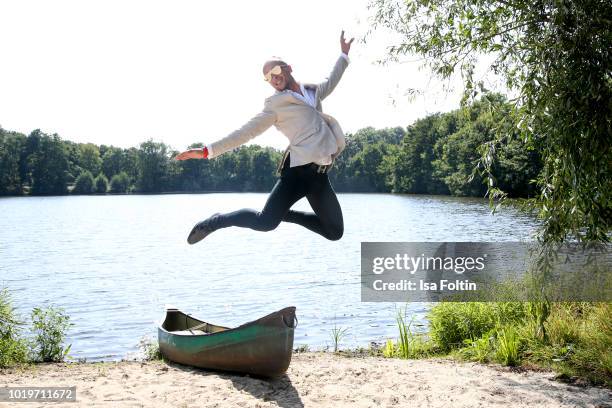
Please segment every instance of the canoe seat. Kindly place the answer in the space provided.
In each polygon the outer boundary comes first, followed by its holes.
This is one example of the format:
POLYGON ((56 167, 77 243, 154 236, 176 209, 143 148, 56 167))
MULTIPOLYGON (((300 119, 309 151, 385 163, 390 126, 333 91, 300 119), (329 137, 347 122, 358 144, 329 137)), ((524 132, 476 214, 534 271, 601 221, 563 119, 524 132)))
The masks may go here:
POLYGON ((196 330, 198 329, 194 330, 187 330, 173 331, 169 333, 180 335, 203 335, 210 334, 202 330, 196 330))

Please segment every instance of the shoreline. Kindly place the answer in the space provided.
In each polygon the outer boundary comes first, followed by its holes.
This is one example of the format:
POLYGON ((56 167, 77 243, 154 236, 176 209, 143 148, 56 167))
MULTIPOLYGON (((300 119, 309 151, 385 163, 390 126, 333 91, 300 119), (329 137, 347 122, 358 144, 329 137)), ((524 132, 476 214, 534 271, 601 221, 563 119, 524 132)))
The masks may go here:
MULTIPOLYGON (((209 371, 161 361, 133 361, 82 363, 50 363, 0 370, 0 386, 76 386, 77 402, 53 403, 53 406, 85 406, 226 407, 242 406, 249 407, 381 407, 425 406, 432 407, 504 407, 510 404, 515 407, 611 407, 612 391, 603 387, 569 384, 555 380, 556 374, 551 371, 519 369, 439 358, 411 360, 337 354, 326 352, 294 353, 290 367, 282 378, 269 380, 237 374, 209 371)), ((40 406, 40 402, 20 402, 19 407, 40 406)), ((0 402, 0 408, 12 406, 9 402, 0 402)))

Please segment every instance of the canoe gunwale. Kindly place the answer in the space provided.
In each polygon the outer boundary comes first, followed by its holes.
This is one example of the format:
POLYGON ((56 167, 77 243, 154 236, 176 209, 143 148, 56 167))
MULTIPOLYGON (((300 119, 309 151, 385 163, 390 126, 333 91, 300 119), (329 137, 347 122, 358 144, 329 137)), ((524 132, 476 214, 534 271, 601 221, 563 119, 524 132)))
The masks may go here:
MULTIPOLYGON (((290 306, 269 314, 263 317, 257 319, 232 328, 218 325, 203 321, 177 309, 167 309, 163 321, 158 326, 158 330, 159 330, 172 336, 182 336, 187 337, 202 336, 206 336, 208 337, 224 333, 240 330, 252 325, 256 325, 266 320, 270 320, 276 316, 280 316, 283 322, 288 328, 295 329, 297 326, 297 318, 295 314, 296 307, 290 306), (196 321, 201 324, 205 323, 209 325, 225 329, 217 332, 201 334, 179 333, 165 329, 163 325, 167 322, 169 312, 178 313, 196 321), (285 318, 286 314, 293 314, 293 325, 288 324, 285 318)), ((187 327, 183 330, 189 330, 187 327)))

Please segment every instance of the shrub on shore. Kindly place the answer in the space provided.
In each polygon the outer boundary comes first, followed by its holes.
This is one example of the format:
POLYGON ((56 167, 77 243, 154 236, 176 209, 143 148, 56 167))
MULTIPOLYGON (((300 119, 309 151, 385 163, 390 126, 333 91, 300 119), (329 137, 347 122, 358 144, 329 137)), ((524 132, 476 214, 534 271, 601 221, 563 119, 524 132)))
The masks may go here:
POLYGON ((429 314, 431 339, 443 352, 449 352, 464 345, 464 341, 482 337, 498 326, 511 325, 521 321, 526 318, 527 313, 522 302, 442 302, 433 307, 429 314))
POLYGON ((77 194, 91 194, 94 190, 94 179, 92 174, 88 171, 84 171, 76 178, 74 189, 73 187, 72 193, 77 194))
POLYGON ((104 174, 100 173, 95 179, 94 182, 95 188, 95 192, 100 194, 104 194, 107 192, 108 188, 108 180, 104 174))
POLYGON ((31 315, 33 324, 34 337, 32 346, 33 358, 34 361, 48 362, 60 362, 64 360, 70 350, 71 344, 64 348, 64 341, 66 336, 66 332, 70 326, 69 318, 61 308, 47 307, 46 309, 34 308, 31 315))
POLYGON ((63 361, 71 347, 64 347, 66 332, 70 325, 68 317, 61 308, 48 307, 44 309, 34 308, 31 315, 32 321, 32 338, 26 337, 23 329, 24 323, 18 317, 13 308, 9 292, 5 288, 0 290, 0 369, 30 362, 58 362, 63 361))
POLYGON ((121 173, 113 175, 110 182, 110 188, 112 193, 125 193, 129 191, 130 181, 129 177, 126 172, 121 172, 121 173))
POLYGON ((433 346, 445 353, 451 353, 457 357, 473 361, 486 362, 496 362, 506 365, 536 365, 554 369, 567 376, 584 378, 595 384, 612 385, 612 306, 608 303, 570 302, 556 302, 550 304, 549 316, 544 324, 547 334, 544 338, 538 335, 537 317, 528 312, 532 305, 528 302, 453 303, 448 302, 435 305, 431 310, 429 315, 431 326, 430 336, 433 346))
POLYGON ((21 329, 23 323, 19 321, 12 306, 10 296, 6 289, 0 289, 0 368, 9 367, 18 364, 27 362, 28 353, 27 340, 22 336, 21 329))
POLYGON ((494 362, 508 366, 536 366, 553 369, 566 378, 585 379, 594 384, 612 385, 612 307, 611 303, 579 302, 552 302, 544 323, 546 336, 542 337, 539 331, 539 316, 531 312, 538 307, 531 302, 443 302, 435 304, 428 314, 430 329, 427 335, 414 333, 411 327, 412 321, 407 321, 405 313, 397 313, 398 341, 388 340, 381 350, 383 356, 409 359, 450 355, 461 359, 483 363, 494 362))
POLYGON ((559 369, 562 373, 571 377, 577 376, 586 378, 592 382, 606 384, 612 387, 612 307, 610 303, 566 302, 552 304, 550 317, 546 323, 548 337, 545 342, 538 339, 530 339, 531 343, 529 351, 533 354, 530 359, 559 369))

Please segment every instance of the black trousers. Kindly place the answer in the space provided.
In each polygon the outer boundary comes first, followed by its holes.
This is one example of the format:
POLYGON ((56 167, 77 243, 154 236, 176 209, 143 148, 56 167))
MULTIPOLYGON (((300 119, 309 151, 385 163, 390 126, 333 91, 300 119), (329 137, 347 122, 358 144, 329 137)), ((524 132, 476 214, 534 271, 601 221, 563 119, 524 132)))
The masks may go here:
POLYGON ((250 228, 259 231, 269 231, 275 229, 282 221, 298 224, 331 240, 338 240, 342 237, 344 230, 342 210, 326 173, 318 173, 315 166, 306 165, 289 168, 289 156, 287 156, 279 179, 273 188, 262 211, 256 211, 252 209, 243 209, 228 213, 219 215, 215 221, 215 228, 223 228, 233 226, 250 228), (305 196, 315 212, 303 212, 291 210, 291 206, 305 196))

